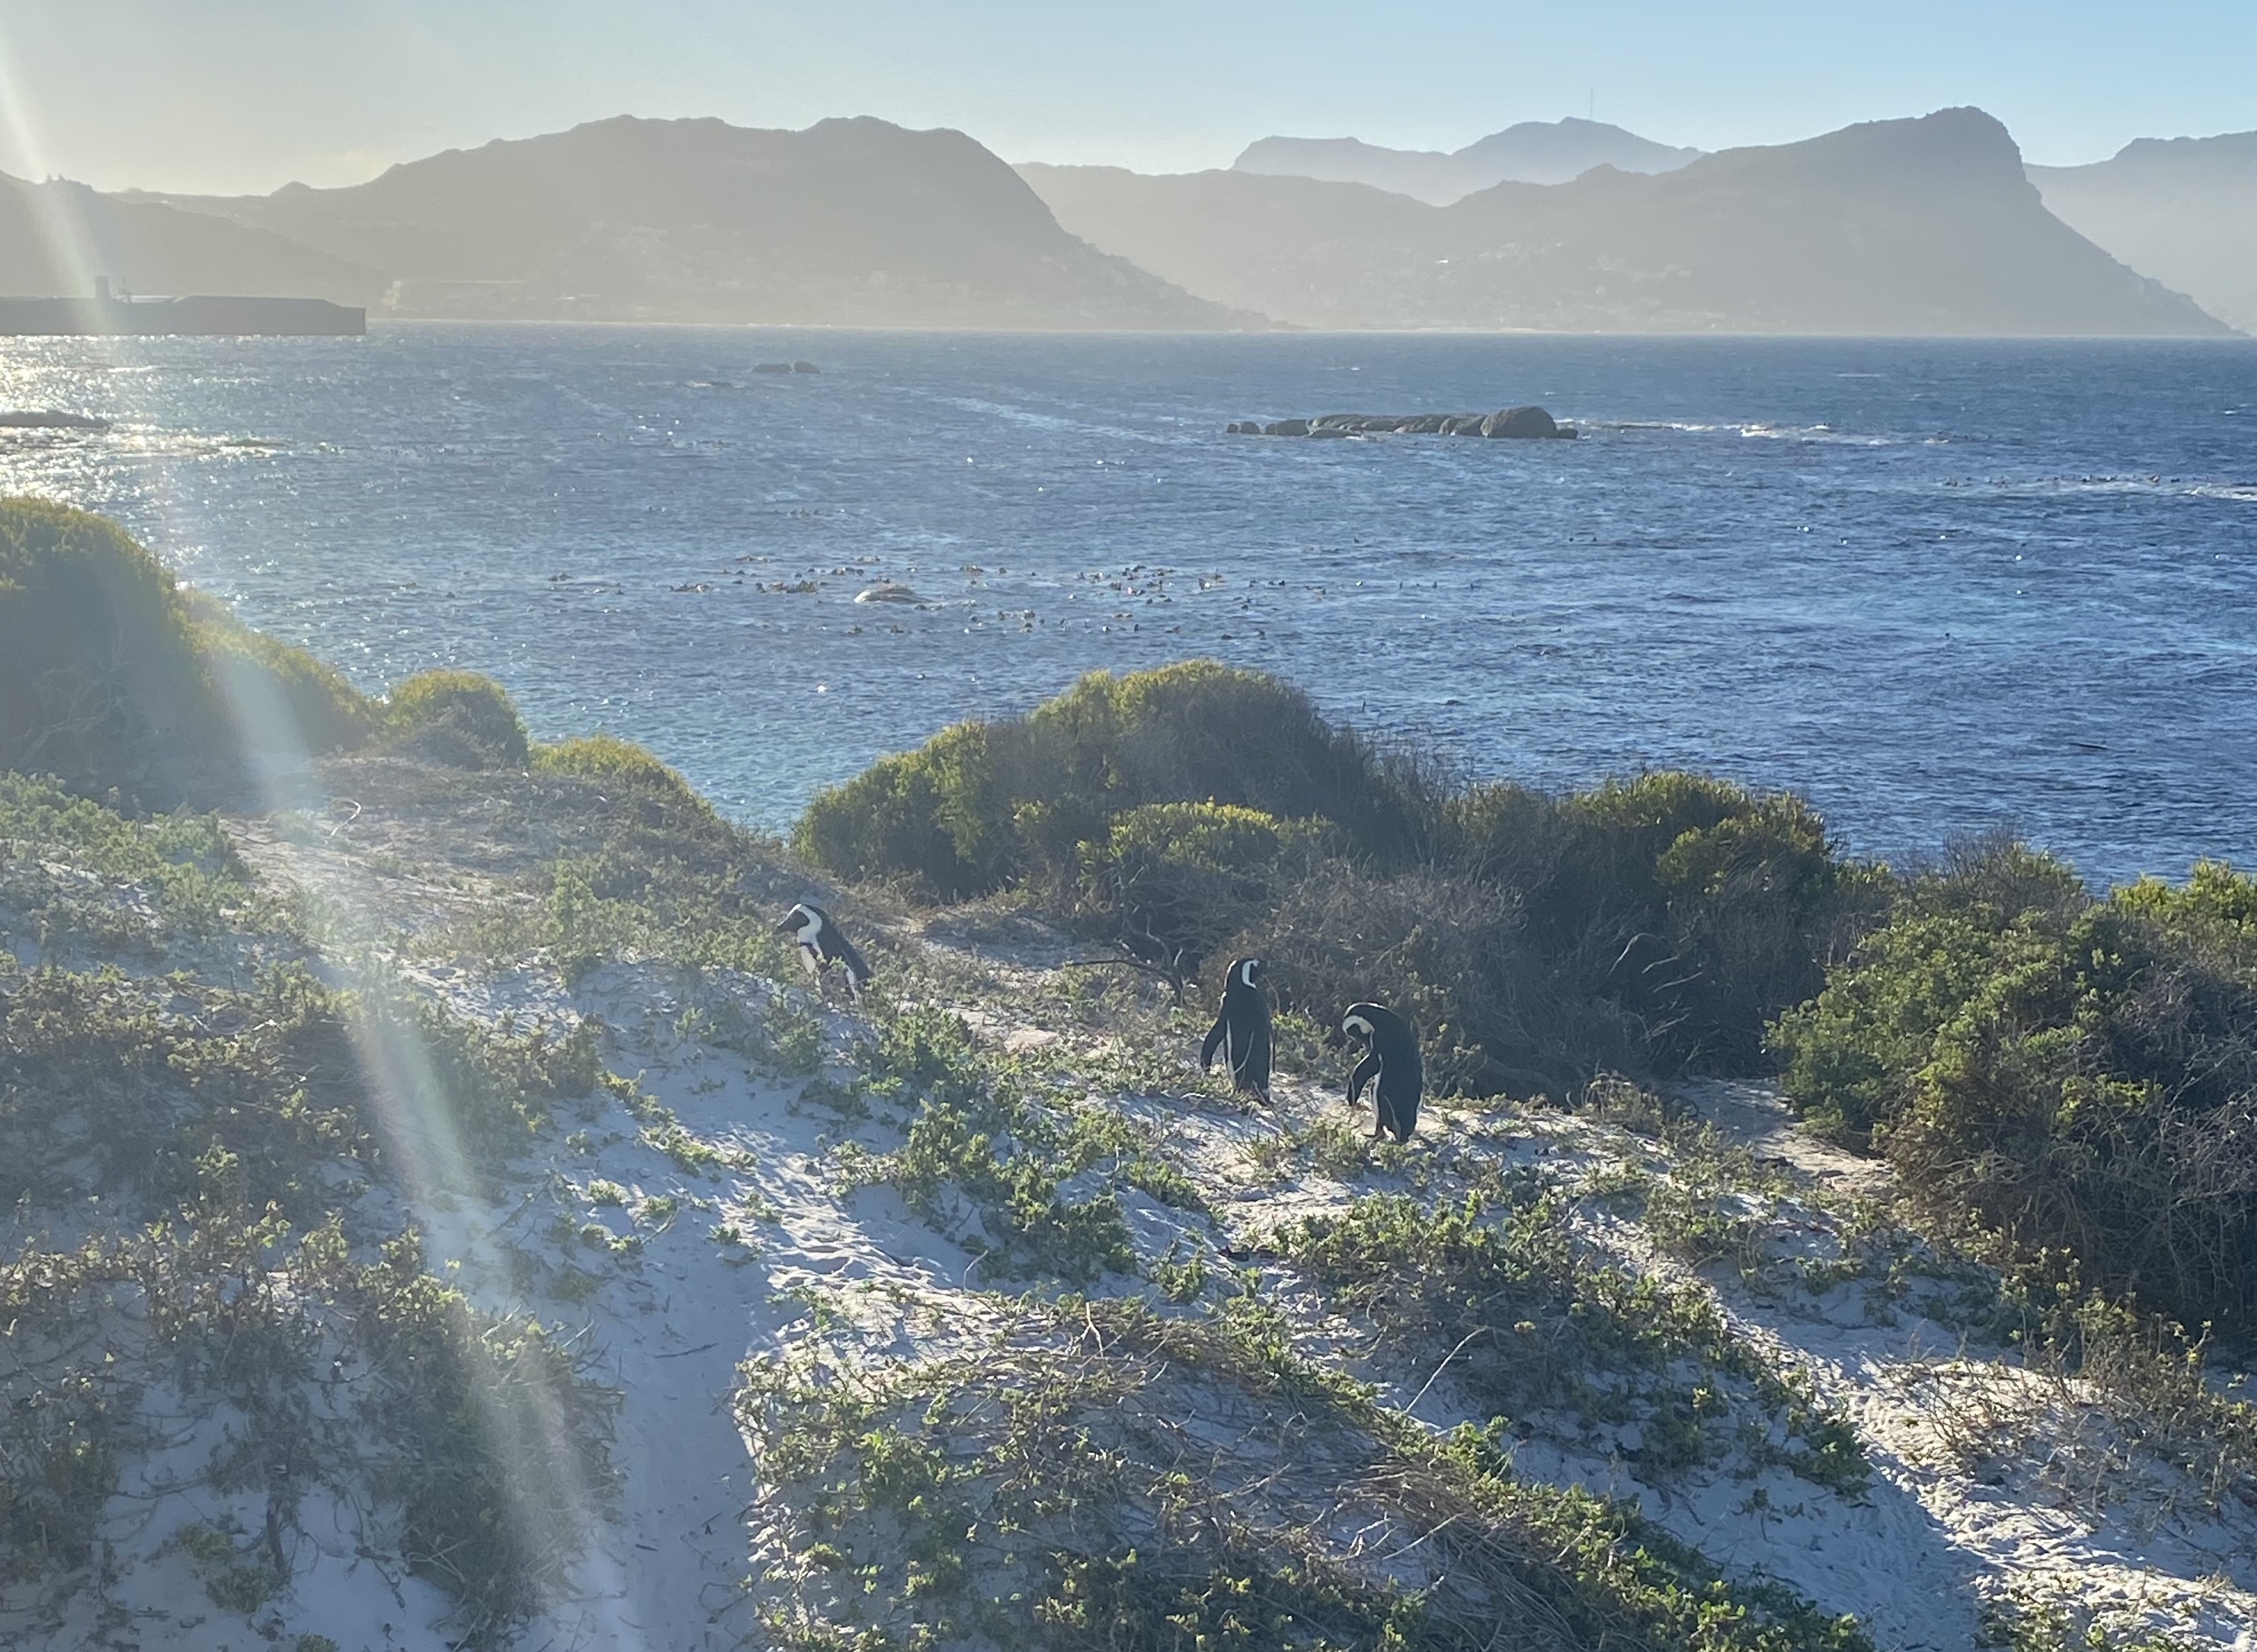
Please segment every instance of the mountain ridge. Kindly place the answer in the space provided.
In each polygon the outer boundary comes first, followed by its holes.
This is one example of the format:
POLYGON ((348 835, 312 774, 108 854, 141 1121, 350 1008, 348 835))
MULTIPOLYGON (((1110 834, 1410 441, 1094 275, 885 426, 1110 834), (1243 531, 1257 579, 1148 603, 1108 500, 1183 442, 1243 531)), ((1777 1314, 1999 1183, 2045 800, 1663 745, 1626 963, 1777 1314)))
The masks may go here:
POLYGON ((2121 265, 2046 211, 2010 133, 1982 110, 1960 109, 1907 120, 1862 124, 1794 145, 1720 151, 1666 174, 1634 174, 1602 166, 1564 185, 1501 183, 1441 208, 1364 186, 1222 171, 1149 179, 1112 169, 1021 168, 1067 229, 1193 291, 1298 325, 1323 328, 1916 335, 2217 335, 2231 330, 2191 301, 2121 265))
POLYGON ((1688 164, 1703 152, 1658 144, 1613 124, 1569 117, 1553 123, 1521 122, 1452 152, 1399 150, 1365 143, 1354 138, 1316 139, 1272 136, 1251 143, 1234 161, 1230 169, 1263 175, 1305 177, 1323 181, 1362 183, 1443 206, 1499 182, 1559 183, 1572 180, 1602 163, 1627 172, 1663 173, 1688 164))
POLYGON ((0 173, 0 292, 37 296, 74 296, 89 293, 96 277, 107 277, 118 292, 166 294, 256 293, 265 296, 317 298, 364 307, 382 293, 386 279, 374 269, 312 249, 271 231, 180 209, 153 198, 101 194, 84 185, 60 180, 36 184, 0 173))
POLYGON ((624 115, 530 138, 504 139, 401 163, 366 183, 327 190, 295 185, 258 197, 150 196, 147 200, 278 234, 329 255, 383 268, 396 282, 389 307, 396 314, 941 327, 1218 328, 1264 323, 1196 298, 1070 236, 1010 168, 968 136, 945 128, 918 133, 869 116, 826 120, 799 132, 733 127, 716 118, 658 122, 624 115))
POLYGON ((2051 211, 2113 255, 2188 293, 2213 314, 2245 331, 2257 331, 2257 131, 2201 138, 2136 138, 2106 161, 2075 167, 2029 166, 2028 173, 2051 211))

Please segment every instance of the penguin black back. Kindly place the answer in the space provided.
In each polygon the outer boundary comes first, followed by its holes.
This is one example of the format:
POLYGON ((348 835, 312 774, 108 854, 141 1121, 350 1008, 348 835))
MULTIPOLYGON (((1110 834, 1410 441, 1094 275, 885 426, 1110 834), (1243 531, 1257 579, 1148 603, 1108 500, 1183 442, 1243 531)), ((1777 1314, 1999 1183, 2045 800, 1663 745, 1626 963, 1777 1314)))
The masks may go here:
POLYGON ((1218 1016, 1201 1049, 1201 1070, 1207 1070, 1220 1051, 1231 1070, 1235 1090, 1268 1102, 1272 1056, 1271 1012, 1260 985, 1263 966, 1259 958, 1240 958, 1231 963, 1218 1016))
POLYGON ((1372 1089, 1375 1103, 1374 1140, 1390 1133, 1400 1142, 1407 1142, 1416 1128, 1423 1087, 1423 1063, 1417 1029, 1407 1020, 1383 1006, 1367 1001, 1350 1006, 1341 1022, 1341 1033, 1363 1043, 1366 1053, 1349 1079, 1347 1099, 1352 1106, 1359 1104, 1368 1085, 1372 1089))
POLYGON ((843 966, 852 992, 858 999, 872 974, 866 962, 826 912, 809 902, 796 903, 776 928, 795 937, 804 965, 819 983, 829 965, 835 963, 843 966))

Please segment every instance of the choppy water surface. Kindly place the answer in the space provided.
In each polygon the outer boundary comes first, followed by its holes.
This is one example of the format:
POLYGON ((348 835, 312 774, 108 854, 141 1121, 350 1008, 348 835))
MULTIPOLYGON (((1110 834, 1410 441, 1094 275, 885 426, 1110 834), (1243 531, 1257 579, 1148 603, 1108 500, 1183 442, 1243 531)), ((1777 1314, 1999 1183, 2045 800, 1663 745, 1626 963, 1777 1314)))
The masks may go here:
POLYGON ((1854 850, 1899 856, 2006 822, 2102 879, 2183 869, 2198 854, 2257 862, 2257 344, 1675 341, 1312 335, 1237 338, 908 335, 686 329, 414 327, 349 341, 0 341, 0 407, 58 407, 117 420, 108 434, 0 431, 0 487, 106 511, 258 625, 312 646, 371 688, 435 663, 488 670, 512 688, 540 734, 606 728, 648 745, 743 818, 781 824, 819 787, 959 717, 1023 709, 1086 670, 1206 654, 1291 675, 1337 716, 1442 745, 1472 771, 1563 786, 1647 765, 1689 764, 1809 794, 1854 850), (1222 437, 1227 420, 1341 411, 1470 411, 1536 399, 1585 430, 1575 444, 1408 438, 1315 442, 1222 437), (853 602, 881 577, 909 585, 923 606, 853 602), (798 357, 820 376, 760 374, 756 363, 798 357))

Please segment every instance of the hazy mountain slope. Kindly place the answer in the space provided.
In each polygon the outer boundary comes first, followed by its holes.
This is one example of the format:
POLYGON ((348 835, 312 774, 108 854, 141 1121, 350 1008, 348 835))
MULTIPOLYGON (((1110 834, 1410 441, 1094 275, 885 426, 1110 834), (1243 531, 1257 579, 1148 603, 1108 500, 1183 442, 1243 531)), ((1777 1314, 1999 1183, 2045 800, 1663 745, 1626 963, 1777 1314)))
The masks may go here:
POLYGON ((321 298, 364 306, 382 290, 385 279, 374 271, 350 260, 299 245, 279 235, 147 201, 103 195, 81 185, 58 181, 38 186, 0 173, 0 293, 30 295, 77 294, 89 290, 96 276, 107 276, 118 291, 159 294, 222 293, 321 298))
POLYGON ((1403 308, 1397 293, 1406 270, 1434 237, 1438 208, 1365 185, 1221 171, 1155 178, 1114 167, 1026 166, 1019 169, 1067 229, 1203 296, 1305 325, 1379 327, 1415 323, 1384 319, 1403 308))
POLYGON ((1504 183, 1441 208, 1354 186, 1232 173, 1146 180, 1099 169, 1024 168, 1068 229, 1205 295, 1306 326, 1861 334, 2212 335, 2226 330, 2190 300, 2133 273, 2047 212, 2006 129, 1982 111, 1957 109, 1917 119, 1863 124, 1796 145, 1723 152, 1664 175, 1632 175, 1605 167, 1557 187, 1504 183))
POLYGON ((2257 131, 2203 138, 2140 139, 2105 163, 2067 168, 2028 167, 2049 209, 2114 256, 2190 295, 2211 313, 2243 330, 2257 330, 2257 131))
POLYGON ((294 185, 265 198, 180 201, 379 266, 402 280, 398 303, 403 313, 965 326, 1209 328, 1242 322, 1072 238, 1010 169, 971 138, 955 131, 912 132, 874 119, 827 120, 803 132, 744 130, 715 120, 650 121, 624 116, 548 136, 451 152, 393 168, 368 184, 324 191, 294 185))
POLYGON ((1348 138, 1264 138, 1249 145, 1233 164, 1233 171, 1364 184, 1440 205, 1505 180, 1549 184, 1568 181, 1597 166, 1609 165, 1625 172, 1656 173, 1675 170, 1700 157, 1701 150, 1659 145, 1614 125, 1570 117, 1555 123, 1522 122, 1452 152, 1397 150, 1348 138))

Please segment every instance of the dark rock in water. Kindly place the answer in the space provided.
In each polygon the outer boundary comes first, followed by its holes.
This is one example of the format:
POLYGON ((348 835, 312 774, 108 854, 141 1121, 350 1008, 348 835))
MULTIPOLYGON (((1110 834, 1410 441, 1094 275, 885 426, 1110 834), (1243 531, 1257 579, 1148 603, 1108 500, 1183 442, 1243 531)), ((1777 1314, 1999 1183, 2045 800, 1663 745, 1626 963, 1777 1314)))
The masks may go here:
POLYGON ((0 428, 45 429, 106 431, 111 427, 110 421, 97 417, 52 410, 22 410, 11 412, 0 412, 0 428))
POLYGON ((1508 408, 1489 415, 1327 413, 1310 420, 1284 420, 1260 427, 1249 421, 1228 426, 1228 433, 1328 438, 1372 434, 1443 434, 1509 439, 1574 439, 1578 433, 1572 427, 1558 426, 1546 409, 1533 406, 1508 408))
POLYGON ((1557 435, 1558 427, 1547 411, 1539 406, 1520 406, 1503 410, 1490 415, 1482 422, 1481 434, 1489 439, 1552 439, 1557 435))
POLYGON ((789 374, 794 371, 791 364, 788 362, 762 362, 755 364, 754 371, 758 373, 766 374, 789 374))
POLYGON ((1258 420, 1235 421, 1227 427, 1225 434, 1251 435, 1263 434, 1263 427, 1258 420))
POLYGON ((815 364, 803 360, 796 360, 790 365, 790 369, 794 373, 805 374, 819 374, 822 370, 815 364))

